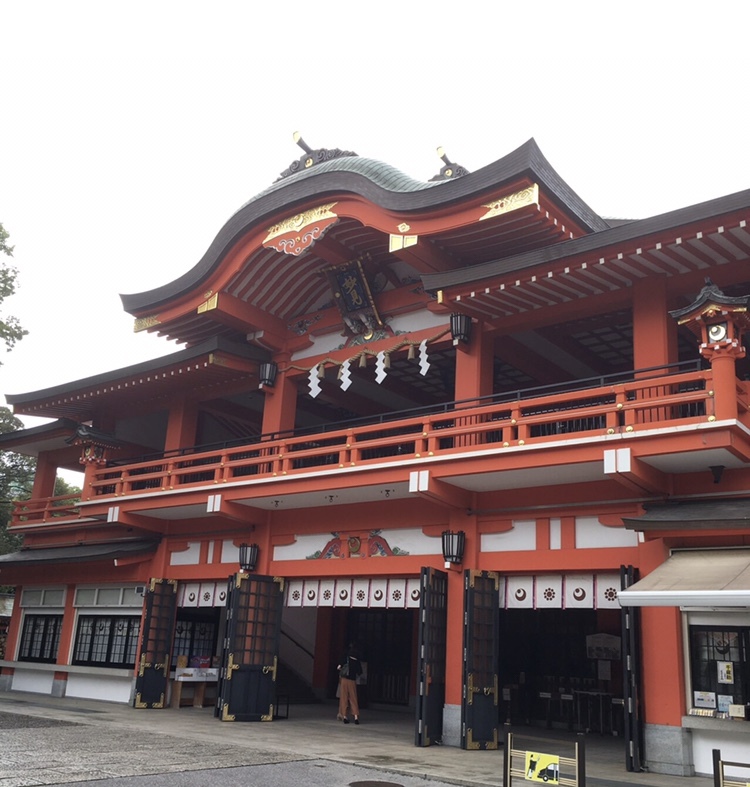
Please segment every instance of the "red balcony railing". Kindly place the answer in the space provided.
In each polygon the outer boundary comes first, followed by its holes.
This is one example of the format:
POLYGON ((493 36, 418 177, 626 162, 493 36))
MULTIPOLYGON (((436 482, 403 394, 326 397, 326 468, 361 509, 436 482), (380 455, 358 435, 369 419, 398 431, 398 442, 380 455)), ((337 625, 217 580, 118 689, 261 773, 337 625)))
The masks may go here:
MULTIPOLYGON (((282 437, 239 445, 138 461, 118 466, 90 469, 82 500, 123 496, 225 483, 252 478, 282 477, 314 470, 318 474, 333 469, 451 454, 459 458, 461 453, 505 446, 560 442, 575 436, 602 436, 676 424, 703 423, 714 415, 713 377, 710 369, 692 371, 509 400, 483 403, 456 403, 437 412, 423 413, 376 424, 352 425, 315 434, 282 437)), ((55 520, 67 510, 57 502, 31 500, 18 505, 13 518, 14 524, 55 520)), ((736 391, 726 393, 735 397, 741 417, 746 420, 750 398, 748 384, 737 380, 736 391)))

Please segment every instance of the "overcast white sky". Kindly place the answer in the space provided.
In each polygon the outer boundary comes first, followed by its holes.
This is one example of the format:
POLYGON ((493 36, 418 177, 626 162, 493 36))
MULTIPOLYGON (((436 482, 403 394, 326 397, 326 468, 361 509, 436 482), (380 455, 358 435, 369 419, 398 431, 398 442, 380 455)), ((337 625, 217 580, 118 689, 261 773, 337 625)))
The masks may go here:
POLYGON ((499 158, 533 136, 556 170, 593 209, 605 217, 643 218, 750 187, 748 87, 750 4, 746 2, 472 2, 296 2, 109 2, 0 0, 0 221, 10 233, 19 274, 19 292, 3 304, 1 314, 16 314, 30 334, 0 361, 0 396, 29 392, 146 360, 178 349, 162 339, 133 333, 132 318, 123 311, 118 294, 143 291, 168 282, 192 267, 232 212, 271 183, 301 152, 291 140, 296 129, 312 147, 339 147, 390 163, 414 177, 427 180, 441 167, 434 149, 441 144, 451 159, 473 171, 499 158))

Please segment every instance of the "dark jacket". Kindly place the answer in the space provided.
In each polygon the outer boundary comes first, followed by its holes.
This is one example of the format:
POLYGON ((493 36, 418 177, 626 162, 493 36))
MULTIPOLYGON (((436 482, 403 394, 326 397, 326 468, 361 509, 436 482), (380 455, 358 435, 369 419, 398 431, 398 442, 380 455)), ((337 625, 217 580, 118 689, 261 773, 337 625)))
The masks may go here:
POLYGON ((340 676, 355 680, 362 674, 362 667, 359 659, 355 656, 347 654, 342 659, 339 665, 339 669, 340 675, 342 671, 347 672, 347 670, 343 670, 345 664, 347 665, 348 673, 340 676))

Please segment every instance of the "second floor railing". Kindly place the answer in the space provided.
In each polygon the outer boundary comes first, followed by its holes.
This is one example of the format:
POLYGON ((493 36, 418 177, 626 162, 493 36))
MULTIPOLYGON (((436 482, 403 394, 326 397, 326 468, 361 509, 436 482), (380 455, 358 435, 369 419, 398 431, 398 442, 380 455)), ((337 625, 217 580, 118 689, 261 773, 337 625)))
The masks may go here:
MULTIPOLYGON (((560 442, 584 436, 597 437, 673 425, 704 422, 714 415, 713 375, 710 369, 678 369, 675 373, 657 376, 631 372, 631 379, 618 382, 595 381, 600 384, 550 392, 538 389, 523 397, 455 402, 431 411, 418 411, 393 420, 380 419, 377 423, 350 423, 314 433, 274 436, 248 443, 202 449, 198 448, 170 455, 149 457, 115 466, 88 469, 81 499, 88 500, 235 482, 251 478, 285 477, 306 472, 416 460, 427 457, 465 454, 500 447, 560 442)), ((57 518, 63 511, 42 500, 25 502, 14 514, 14 522, 57 518)), ((734 393, 739 411, 745 414, 750 406, 750 384, 737 380, 734 393)))
POLYGON ((268 439, 253 443, 160 458, 95 470, 84 494, 90 498, 96 496, 118 496, 154 490, 165 490, 210 483, 225 483, 253 476, 282 476, 313 469, 338 468, 477 450, 500 445, 523 445, 541 441, 561 441, 580 434, 613 434, 676 421, 704 421, 713 411, 710 370, 698 370, 657 378, 638 379, 584 390, 574 390, 510 401, 493 401, 465 406, 455 403, 455 409, 414 415, 395 421, 346 426, 330 431, 268 439))

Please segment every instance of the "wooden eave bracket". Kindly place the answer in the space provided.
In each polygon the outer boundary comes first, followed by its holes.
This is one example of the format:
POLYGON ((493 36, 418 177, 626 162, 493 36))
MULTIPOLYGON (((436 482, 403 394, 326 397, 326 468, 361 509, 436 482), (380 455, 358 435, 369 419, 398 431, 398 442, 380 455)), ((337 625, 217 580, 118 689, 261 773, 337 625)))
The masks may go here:
POLYGON ((646 494, 650 496, 664 496, 670 493, 670 483, 668 475, 648 465, 633 455, 630 447, 604 450, 604 472, 607 477, 615 480, 631 491, 640 494, 646 494))
POLYGON ((471 493, 439 480, 432 477, 429 470, 411 471, 409 479, 409 492, 446 507, 459 510, 470 511, 473 502, 471 493))
POLYGON ((207 513, 218 517, 224 520, 239 523, 247 527, 254 526, 255 522, 260 515, 263 519, 267 513, 251 506, 246 506, 227 500, 220 494, 213 494, 208 497, 206 509, 207 513))
POLYGON ((164 520, 128 512, 122 512, 119 506, 111 506, 108 511, 107 520, 107 524, 118 524, 143 530, 150 532, 163 533, 167 524, 164 520))

